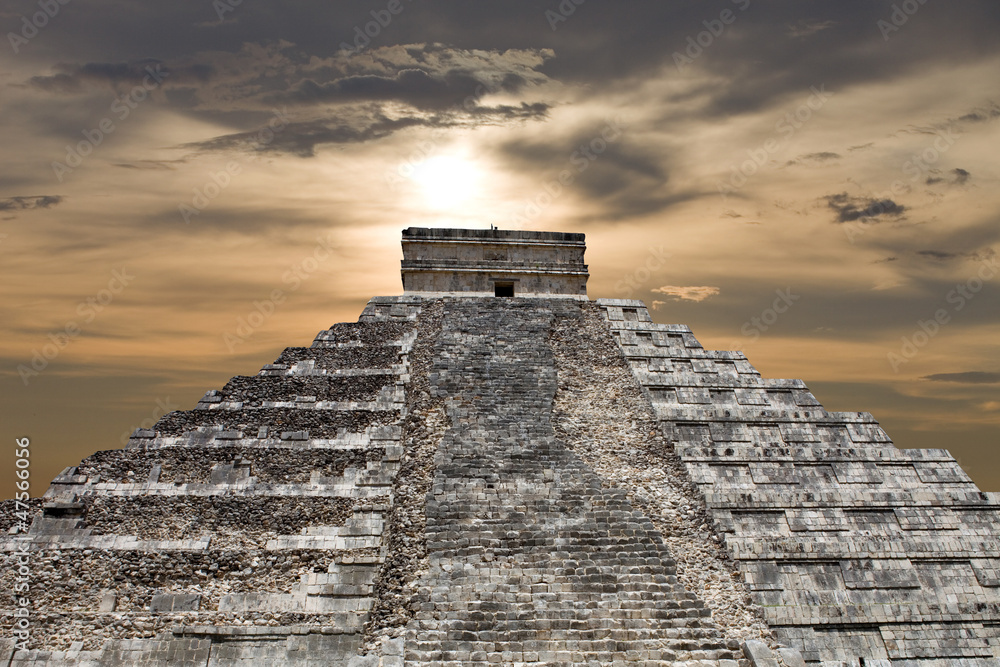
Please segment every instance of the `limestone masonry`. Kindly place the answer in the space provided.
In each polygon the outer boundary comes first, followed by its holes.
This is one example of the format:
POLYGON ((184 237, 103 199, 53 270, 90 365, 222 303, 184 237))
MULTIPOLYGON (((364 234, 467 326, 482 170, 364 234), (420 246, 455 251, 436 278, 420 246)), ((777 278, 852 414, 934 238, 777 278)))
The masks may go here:
POLYGON ((405 293, 425 296, 496 296, 586 298, 587 267, 584 263, 585 242, 583 234, 505 230, 480 230, 409 228, 403 231, 402 244, 404 257, 401 272, 405 293))
POLYGON ((307 347, 291 347, 253 376, 237 376, 188 411, 168 413, 150 430, 136 430, 125 449, 98 452, 56 478, 21 533, 12 500, 0 504, 3 590, 14 591, 20 567, 30 572, 30 639, 18 634, 17 594, 4 596, 0 667, 143 665, 346 665, 364 667, 415 665, 682 665, 688 667, 984 667, 1000 665, 1000 494, 980 492, 945 450, 897 450, 870 414, 826 412, 801 381, 763 379, 741 352, 705 351, 686 326, 656 324, 640 301, 587 300, 583 234, 413 228, 403 231, 403 296, 372 298, 357 323, 335 324, 307 347))

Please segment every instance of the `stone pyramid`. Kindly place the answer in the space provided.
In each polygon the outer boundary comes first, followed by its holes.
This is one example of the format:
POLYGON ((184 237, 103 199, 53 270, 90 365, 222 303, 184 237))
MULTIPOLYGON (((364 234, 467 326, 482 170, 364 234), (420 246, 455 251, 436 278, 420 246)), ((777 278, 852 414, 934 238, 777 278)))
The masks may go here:
POLYGON ((655 324, 641 301, 587 300, 583 234, 413 228, 403 231, 403 296, 372 298, 357 323, 332 325, 308 347, 288 347, 274 363, 207 393, 193 410, 168 414, 153 429, 136 431, 125 449, 98 452, 56 478, 42 500, 31 501, 30 528, 12 500, 2 504, 4 590, 22 592, 4 597, 0 666, 129 665, 684 665, 690 667, 983 667, 1000 665, 1000 494, 980 492, 945 450, 897 450, 870 414, 826 412, 800 380, 764 380, 740 352, 705 351, 686 326, 655 324))

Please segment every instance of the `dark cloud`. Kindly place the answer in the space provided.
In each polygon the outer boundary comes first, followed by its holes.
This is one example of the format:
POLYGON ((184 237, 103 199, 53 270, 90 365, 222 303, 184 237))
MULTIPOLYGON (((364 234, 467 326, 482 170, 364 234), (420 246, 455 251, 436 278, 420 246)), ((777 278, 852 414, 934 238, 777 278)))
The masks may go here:
POLYGON ((530 103, 523 102, 517 106, 508 105, 486 106, 477 106, 467 110, 468 116, 496 120, 537 119, 546 117, 551 107, 549 104, 540 102, 530 103))
MULTIPOLYGON (((829 3, 813 0, 791 3, 721 2, 716 5, 639 0, 627 3, 585 3, 555 27, 548 22, 545 11, 559 8, 552 0, 514 0, 502 3, 468 3, 455 0, 403 3, 404 11, 373 38, 361 57, 382 46, 428 42, 447 43, 458 49, 548 48, 558 55, 543 66, 544 73, 565 83, 630 86, 643 76, 673 64, 672 55, 684 49, 724 8, 733 11, 737 19, 696 58, 693 68, 725 76, 726 81, 715 86, 707 107, 717 112, 759 109, 824 83, 833 91, 864 82, 878 83, 900 74, 948 62, 978 60, 1000 51, 994 32, 1000 10, 994 0, 969 0, 958 15, 947 6, 928 3, 887 44, 876 23, 889 17, 890 6, 859 0, 829 3)), ((343 43, 353 41, 357 29, 372 20, 370 3, 351 0, 334 3, 312 0, 277 5, 242 3, 214 30, 191 30, 192 25, 216 24, 219 19, 211 4, 198 0, 179 0, 169 3, 151 3, 122 12, 115 3, 98 4, 65 25, 55 22, 49 28, 54 59, 82 53, 153 54, 169 63, 200 51, 237 51, 244 45, 279 40, 321 60, 337 55, 343 43), (155 24, 156 31, 135 28, 155 24)))
POLYGON ((951 252, 936 250, 920 250, 916 252, 918 256, 938 261, 943 261, 961 258, 965 259, 981 261, 991 258, 995 256, 995 251, 991 248, 987 248, 983 250, 972 252, 951 252))
MULTIPOLYGON (((381 138, 406 127, 421 126, 436 128, 512 123, 546 117, 551 104, 538 99, 516 100, 534 85, 548 81, 536 68, 553 55, 544 49, 508 49, 501 51, 459 49, 437 43, 419 43, 373 47, 358 54, 341 53, 321 58, 285 40, 272 39, 258 43, 244 43, 235 51, 201 51, 175 58, 56 66, 54 75, 32 77, 29 86, 53 93, 78 94, 103 86, 119 90, 124 86, 139 85, 156 71, 170 87, 158 99, 161 105, 193 118, 232 129, 222 135, 186 146, 202 150, 242 148, 258 152, 280 152, 307 157, 315 154, 316 145, 354 143, 381 138), (286 105, 301 111, 292 114, 296 121, 272 140, 256 141, 265 119, 286 105), (494 93, 504 99, 489 100, 494 93)), ((31 122, 52 124, 47 133, 76 135, 90 120, 47 114, 31 122)), ((123 168, 152 168, 138 159, 116 163, 123 168)))
POLYGON ((44 209, 52 207, 62 202, 64 197, 56 195, 43 195, 41 196, 18 196, 0 199, 0 211, 44 209))
POLYGON ((271 98, 271 102, 306 104, 336 102, 344 103, 370 101, 401 101, 419 108, 437 109, 456 105, 466 98, 475 96, 476 87, 482 84, 474 78, 460 73, 451 73, 442 78, 433 77, 421 70, 407 69, 392 77, 375 76, 371 75, 348 77, 320 85, 312 80, 306 80, 289 93, 276 95, 271 98))
POLYGON ((1000 44, 987 45, 988 28, 971 24, 978 19, 993 27, 1000 18, 1000 8, 982 1, 970 6, 971 13, 963 16, 963 25, 947 24, 950 12, 943 6, 921 5, 920 14, 887 41, 876 27, 878 21, 888 18, 892 8, 887 4, 851 0, 835 5, 814 2, 755 4, 737 19, 731 33, 717 40, 699 63, 715 74, 737 71, 739 75, 716 98, 710 109, 723 114, 763 108, 787 97, 789 106, 796 104, 795 95, 805 96, 811 87, 823 84, 834 94, 860 82, 876 83, 927 69, 934 59, 926 45, 931 42, 944 49, 939 53, 948 61, 977 60, 987 53, 997 54, 1000 44), (813 19, 837 21, 838 27, 814 34, 809 40, 781 39, 777 32, 793 17, 800 17, 807 12, 815 12, 813 19), (752 63, 741 63, 739 58, 751 55, 752 63), (957 52, 964 42, 969 46, 961 56, 957 52))
POLYGON ((441 75, 433 75, 420 69, 403 69, 393 76, 360 75, 342 78, 322 84, 310 79, 303 81, 291 91, 270 96, 267 101, 272 103, 311 104, 381 102, 391 101, 404 103, 423 110, 440 110, 457 107, 472 109, 478 107, 478 100, 488 93, 500 91, 515 93, 525 85, 525 79, 515 74, 508 74, 496 85, 461 71, 448 71, 441 75))
POLYGON ((32 77, 27 81, 30 86, 46 92, 58 94, 75 94, 85 92, 88 87, 108 87, 114 90, 141 85, 145 82, 158 84, 163 81, 168 81, 171 85, 208 82, 212 74, 212 68, 207 64, 169 65, 157 59, 145 59, 140 61, 112 63, 87 63, 82 65, 61 63, 54 67, 57 73, 53 75, 32 77))
POLYGON ((271 152, 287 153, 303 157, 314 157, 317 144, 340 144, 357 143, 384 137, 397 130, 418 125, 435 126, 433 119, 406 118, 398 119, 374 118, 370 124, 363 128, 357 128, 332 121, 292 122, 274 134, 270 141, 262 141, 260 131, 244 132, 221 136, 207 141, 184 145, 186 147, 205 151, 222 150, 241 150, 260 153, 271 152))
POLYGON ((937 382, 945 382, 975 384, 995 384, 1000 383, 1000 372, 992 372, 972 371, 970 372, 945 373, 923 376, 921 379, 937 382))
POLYGON ((945 182, 951 185, 963 185, 967 183, 971 177, 971 173, 965 169, 959 168, 954 168, 946 174, 951 177, 950 180, 943 176, 928 176, 926 180, 926 185, 932 185, 945 182))
POLYGON ((668 190, 670 158, 630 138, 629 129, 618 120, 601 120, 580 126, 567 133, 509 140, 497 147, 498 156, 516 173, 534 175, 540 186, 558 179, 561 173, 571 178, 570 191, 600 207, 593 209, 606 219, 621 219, 644 214, 701 196, 693 192, 677 193, 668 190))
POLYGON ((120 163, 113 163, 114 167, 136 170, 174 170, 178 168, 177 166, 189 162, 184 158, 172 160, 137 160, 132 162, 120 163))
POLYGON ((824 30, 834 27, 838 22, 831 20, 820 21, 810 20, 801 20, 787 27, 787 32, 789 36, 798 38, 807 37, 824 30))
POLYGON ((186 144, 181 147, 200 151, 239 150, 254 153, 282 153, 304 157, 314 157, 318 146, 328 144, 354 144, 384 138, 400 130, 413 127, 443 128, 496 123, 518 120, 544 118, 548 111, 548 105, 537 103, 517 106, 475 107, 468 113, 419 115, 390 118, 375 110, 364 120, 347 121, 338 119, 322 119, 299 122, 290 122, 272 132, 266 126, 254 130, 219 136, 209 140, 186 144))
MULTIPOLYGON (((100 7, 82 18, 62 42, 66 60, 93 53, 127 56, 120 61, 57 65, 55 74, 32 77, 30 86, 58 93, 80 93, 93 86, 119 87, 141 83, 147 66, 161 65, 168 73, 167 105, 193 113, 258 109, 268 102, 313 106, 375 102, 406 104, 433 113, 461 105, 481 87, 490 92, 520 93, 541 77, 567 84, 630 88, 651 72, 660 72, 722 10, 698 3, 680 6, 657 2, 581 6, 554 30, 544 16, 553 3, 533 1, 492 4, 443 1, 409 4, 364 50, 345 60, 339 44, 352 39, 356 28, 372 20, 369 6, 359 2, 327 3, 309 0, 279 8, 242 3, 216 30, 191 31, 191 25, 217 22, 212 7, 189 0, 180 0, 167 6, 144 6, 125 17, 100 7), (540 64, 503 56, 518 49, 545 55, 540 64), (157 33, 137 36, 136 24, 157 25, 157 33), (485 52, 496 67, 485 74, 480 59, 485 52), (151 54, 157 58, 128 60, 130 54, 151 54), (256 66, 233 60, 238 53, 256 66)), ((814 85, 834 92, 855 84, 879 82, 937 60, 937 49, 926 49, 926 31, 933 27, 935 43, 952 58, 973 58, 1000 50, 991 29, 999 12, 992 2, 971 0, 959 19, 935 20, 946 10, 927 5, 886 48, 875 24, 887 14, 884 7, 856 0, 833 4, 815 2, 787 3, 723 3, 737 18, 694 62, 693 69, 721 76, 720 82, 703 84, 693 113, 701 117, 758 111, 778 104, 793 109, 806 101, 814 85)), ((965 113, 961 118, 976 122, 1000 113, 994 106, 965 113)), ((54 40, 66 28, 53 26, 54 40)), ((233 130, 248 130, 248 124, 236 124, 233 130)), ((533 99, 524 103, 554 103, 533 99)))
POLYGON ((1000 118, 1000 105, 993 103, 988 106, 971 111, 958 118, 959 121, 973 123, 985 122, 1000 118))
POLYGON ((837 222, 844 223, 863 219, 867 222, 874 222, 873 218, 878 218, 882 216, 898 217, 904 212, 905 207, 889 199, 876 199, 860 197, 852 197, 845 192, 825 197, 828 207, 837 212, 837 222))
POLYGON ((838 159, 842 156, 833 152, 817 152, 800 156, 800 159, 819 161, 824 161, 834 159, 838 159))
POLYGON ((919 256, 940 261, 952 259, 962 256, 958 253, 948 252, 933 250, 922 250, 915 253, 919 256))
POLYGON ((842 158, 840 154, 832 152, 825 151, 823 152, 818 152, 801 155, 794 159, 787 162, 786 165, 791 165, 798 164, 805 161, 814 162, 823 162, 842 158))

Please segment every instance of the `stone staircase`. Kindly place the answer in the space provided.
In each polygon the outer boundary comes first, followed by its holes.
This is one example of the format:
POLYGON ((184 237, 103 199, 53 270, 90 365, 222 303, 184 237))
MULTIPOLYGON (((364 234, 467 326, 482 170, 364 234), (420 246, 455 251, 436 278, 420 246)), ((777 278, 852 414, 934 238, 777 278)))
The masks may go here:
POLYGON ((545 300, 461 299, 445 301, 445 316, 430 376, 432 392, 445 400, 450 424, 436 456, 433 489, 427 500, 427 545, 431 571, 421 582, 419 612, 407 628, 405 655, 407 663, 440 665, 535 664, 553 665, 612 664, 735 666, 743 656, 737 640, 722 638, 699 596, 678 585, 673 560, 649 519, 630 505, 623 491, 607 487, 555 434, 550 421, 557 377, 548 337, 556 314, 580 317, 580 303, 545 300))
POLYGON ((797 649, 810 664, 909 667, 985 667, 1000 663, 1000 494, 981 492, 946 450, 899 450, 868 412, 827 412, 800 380, 763 379, 742 353, 704 350, 686 326, 653 323, 642 301, 599 300, 595 303, 652 405, 663 430, 705 496, 709 512, 777 640, 797 649))
POLYGON ((355 324, 338 324, 319 334, 311 348, 289 348, 257 375, 233 378, 220 390, 209 391, 193 410, 168 414, 151 429, 136 431, 125 449, 99 452, 54 479, 27 534, 10 534, 0 541, 6 573, 11 573, 18 554, 27 552, 31 571, 31 645, 38 648, 14 651, 13 641, 0 644, 0 664, 28 666, 182 664, 216 665, 271 664, 343 664, 359 659, 377 578, 385 558, 385 517, 392 507, 394 482, 403 454, 400 428, 419 303, 411 299, 382 310, 376 299, 355 324))

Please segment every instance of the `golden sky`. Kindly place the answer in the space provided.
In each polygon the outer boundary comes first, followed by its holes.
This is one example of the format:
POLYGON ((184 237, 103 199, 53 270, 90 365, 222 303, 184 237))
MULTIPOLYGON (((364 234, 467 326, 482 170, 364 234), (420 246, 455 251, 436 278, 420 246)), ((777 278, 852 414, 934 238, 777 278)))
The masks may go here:
MULTIPOLYGON (((399 294, 400 231, 407 226, 489 227, 585 232, 591 296, 645 299, 657 321, 687 323, 707 348, 742 349, 765 376, 802 378, 829 410, 870 410, 900 447, 949 448, 984 490, 1000 490, 1000 281, 999 248, 1000 9, 995 2, 688 2, 358 2, 234 3, 230 0, 136 4, 75 0, 40 18, 43 3, 12 0, 0 12, 6 43, 0 47, 0 367, 4 439, 31 438, 33 492, 40 495, 53 475, 96 450, 120 447, 128 433, 173 409, 190 409, 203 393, 275 359, 284 346, 309 345, 318 329, 356 319, 369 296, 399 294)), ((13 471, 13 452, 0 469, 13 471)))

